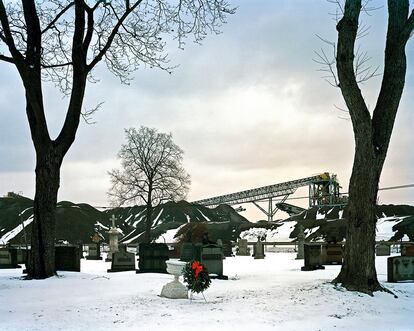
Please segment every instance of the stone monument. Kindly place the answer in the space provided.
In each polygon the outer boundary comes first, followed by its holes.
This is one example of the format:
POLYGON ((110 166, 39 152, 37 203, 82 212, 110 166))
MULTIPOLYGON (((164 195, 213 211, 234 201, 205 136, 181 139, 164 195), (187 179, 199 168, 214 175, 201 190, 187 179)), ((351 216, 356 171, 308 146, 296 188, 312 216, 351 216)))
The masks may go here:
POLYGON ((296 259, 304 259, 304 249, 305 237, 304 230, 302 225, 299 225, 299 232, 297 236, 298 242, 298 247, 296 259))
POLYGON ((202 246, 201 250, 200 263, 204 264, 212 278, 215 278, 227 280, 228 276, 223 275, 223 248, 224 247, 212 244, 202 246))
POLYGON ((319 269, 325 269, 325 268, 322 264, 321 244, 313 244, 307 243, 309 244, 304 244, 304 266, 300 268, 303 271, 311 271, 319 269))
POLYGON ((264 259, 265 256, 264 251, 264 246, 263 242, 262 242, 260 237, 258 237, 258 240, 256 244, 254 245, 253 254, 254 259, 264 259))
POLYGON ((118 252, 118 238, 120 234, 119 230, 116 227, 115 223, 116 219, 115 215, 112 215, 110 219, 112 221, 112 225, 110 229, 107 233, 109 234, 109 251, 107 255, 106 262, 112 261, 112 254, 116 252, 118 252))
POLYGON ((401 256, 414 256, 414 244, 408 244, 406 243, 401 245, 401 256))
POLYGON ((135 254, 126 251, 126 245, 120 245, 119 247, 119 251, 112 254, 111 269, 108 269, 107 272, 113 272, 132 271, 136 271, 135 264, 135 254))
POLYGON ((382 242, 377 245, 376 246, 376 256, 390 256, 391 254, 391 250, 390 245, 389 245, 384 242, 382 242))
POLYGON ((179 280, 179 276, 181 276, 183 272, 186 262, 177 260, 166 260, 167 270, 168 273, 174 275, 174 281, 170 282, 163 286, 160 296, 172 299, 188 299, 188 290, 186 286, 182 284, 179 280))
POLYGON ((22 268, 21 267, 17 262, 17 250, 15 249, 11 249, 8 247, 3 247, 5 248, 0 248, 0 269, 18 268, 22 268))
POLYGON ((250 248, 248 247, 248 243, 247 239, 239 239, 237 243, 237 247, 238 246, 236 255, 241 256, 250 256, 250 248))
POLYGON ((325 265, 342 265, 343 255, 343 248, 341 244, 329 243, 325 245, 322 245, 322 264, 325 265))
POLYGON ((409 280, 414 281, 414 256, 395 256, 387 258, 387 281, 390 282, 406 281, 409 280))
POLYGON ((56 270, 61 271, 71 271, 80 272, 80 262, 79 245, 55 245, 55 264, 56 270))
POLYGON ((100 249, 100 243, 102 239, 97 231, 92 236, 91 238, 93 242, 92 244, 88 244, 88 254, 86 257, 87 260, 102 260, 100 249))

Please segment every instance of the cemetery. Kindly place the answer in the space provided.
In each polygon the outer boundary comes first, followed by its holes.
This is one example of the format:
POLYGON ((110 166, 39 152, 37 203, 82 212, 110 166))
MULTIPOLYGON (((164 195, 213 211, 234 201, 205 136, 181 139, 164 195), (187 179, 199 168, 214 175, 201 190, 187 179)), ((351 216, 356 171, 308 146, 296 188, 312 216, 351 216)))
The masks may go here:
MULTIPOLYGON (((212 278, 210 287, 203 292, 206 302, 201 294, 193 294, 192 300, 184 287, 182 275, 178 277, 181 290, 172 290, 170 284, 176 282, 175 271, 168 270, 170 262, 182 268, 177 259, 166 260, 168 273, 137 273, 133 270, 121 272, 107 272, 116 260, 116 255, 111 261, 80 259, 80 272, 59 271, 58 276, 39 282, 21 280, 22 269, 0 269, 0 317, 0 330, 92 330, 96 331, 111 330, 134 330, 139 323, 139 329, 148 330, 170 329, 187 331, 195 329, 188 316, 197 316, 198 330, 233 330, 236 324, 239 330, 250 330, 260 326, 261 330, 302 330, 305 324, 307 330, 350 330, 364 319, 364 330, 411 330, 412 325, 414 288, 413 283, 406 280, 413 277, 413 256, 402 256, 393 249, 392 256, 376 256, 376 266, 380 281, 399 298, 394 297, 388 293, 377 293, 373 296, 335 289, 329 282, 338 272, 340 265, 324 265, 325 269, 303 272, 304 260, 296 259, 296 253, 285 253, 265 252, 265 259, 237 255, 223 259, 223 273, 228 276, 228 280, 212 278), (391 262, 398 273, 386 276, 391 262), (182 299, 170 299, 178 296, 182 299)), ((133 268, 139 268, 137 262, 133 268)))
POLYGON ((414 331, 414 165, 412 132, 414 89, 414 0, 327 0, 313 1, 225 0, 0 0, 0 331, 347 331, 414 331))

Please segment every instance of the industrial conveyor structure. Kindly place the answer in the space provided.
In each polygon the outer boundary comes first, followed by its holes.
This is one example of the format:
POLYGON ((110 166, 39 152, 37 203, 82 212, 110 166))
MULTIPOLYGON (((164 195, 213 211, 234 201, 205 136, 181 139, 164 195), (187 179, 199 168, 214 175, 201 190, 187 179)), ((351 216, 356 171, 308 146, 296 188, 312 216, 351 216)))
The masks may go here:
POLYGON ((212 208, 222 204, 235 205, 237 204, 252 203, 268 216, 268 221, 273 221, 273 217, 279 208, 273 205, 273 199, 277 197, 279 203, 282 203, 300 187, 309 186, 309 206, 324 205, 334 205, 343 204, 339 192, 340 187, 335 174, 323 173, 322 174, 272 185, 251 189, 234 193, 214 197, 191 202, 197 204, 212 208), (267 210, 257 203, 268 200, 268 206, 267 210))

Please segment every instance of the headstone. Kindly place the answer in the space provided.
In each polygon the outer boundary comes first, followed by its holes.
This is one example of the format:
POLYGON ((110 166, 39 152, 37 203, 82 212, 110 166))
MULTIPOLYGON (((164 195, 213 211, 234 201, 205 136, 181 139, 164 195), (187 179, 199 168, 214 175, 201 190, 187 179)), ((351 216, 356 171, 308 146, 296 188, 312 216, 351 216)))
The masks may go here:
POLYGON ((401 247, 401 256, 414 256, 414 244, 402 244, 401 247))
POLYGON ((238 248, 237 249, 236 255, 241 256, 250 256, 250 249, 248 246, 248 240, 246 239, 239 239, 237 243, 238 248))
POLYGON ((107 232, 109 235, 109 251, 107 255, 107 257, 105 261, 107 262, 111 261, 113 253, 118 252, 118 238, 120 234, 119 230, 116 227, 115 223, 116 219, 115 215, 112 215, 111 219, 110 220, 112 221, 112 225, 111 229, 107 232))
POLYGON ((390 256, 391 254, 391 250, 390 245, 383 243, 378 243, 380 244, 376 245, 376 256, 390 256))
POLYGON ((325 245, 322 245, 322 264, 325 265, 342 265, 343 255, 343 249, 341 244, 331 244, 329 243, 325 245))
POLYGON ((100 244, 98 243, 88 244, 88 256, 86 256, 86 259, 89 260, 102 260, 101 254, 100 251, 100 244))
POLYGON ((135 271, 138 273, 152 272, 157 273, 167 273, 166 269, 166 265, 165 261, 169 259, 168 254, 169 254, 169 250, 167 245, 162 243, 140 243, 139 246, 139 262, 138 264, 139 270, 135 271))
POLYGON ((213 275, 217 275, 217 278, 222 279, 228 279, 228 277, 223 275, 223 249, 221 246, 210 244, 211 245, 206 245, 201 248, 201 255, 200 262, 205 265, 209 273, 213 275))
POLYGON ((325 268, 322 264, 321 248, 321 244, 313 244, 307 243, 309 244, 304 244, 304 263, 305 265, 300 269, 303 271, 310 271, 320 269, 325 269, 325 268))
POLYGON ((21 267, 17 262, 17 250, 6 247, 2 248, 0 248, 0 269, 21 268, 21 267))
POLYGON ((395 256, 387 258, 387 278, 388 282, 392 282, 405 281, 409 280, 414 281, 414 256, 395 256))
POLYGON ((115 272, 130 271, 134 271, 136 270, 135 265, 135 254, 126 251, 126 247, 125 245, 121 245, 119 251, 112 254, 111 269, 108 269, 107 272, 115 272))
POLYGON ((305 237, 304 230, 302 225, 300 225, 299 228, 299 232, 297 237, 298 241, 298 247, 296 259, 303 259, 304 257, 304 249, 305 237))
POLYGON ((65 271, 73 271, 80 272, 80 258, 79 249, 78 245, 56 245, 55 248, 55 262, 56 270, 65 271))
POLYGON ((202 245, 201 243, 191 244, 193 243, 183 243, 181 247, 180 260, 182 261, 189 262, 195 260, 199 260, 200 258, 201 251, 202 245))
POLYGON ((26 264, 28 256, 28 250, 26 248, 22 248, 20 247, 18 248, 17 249, 17 263, 20 264, 26 264))
POLYGON ((264 259, 265 256, 264 251, 264 245, 262 241, 261 241, 259 237, 258 240, 256 244, 254 245, 253 254, 254 259, 264 259))

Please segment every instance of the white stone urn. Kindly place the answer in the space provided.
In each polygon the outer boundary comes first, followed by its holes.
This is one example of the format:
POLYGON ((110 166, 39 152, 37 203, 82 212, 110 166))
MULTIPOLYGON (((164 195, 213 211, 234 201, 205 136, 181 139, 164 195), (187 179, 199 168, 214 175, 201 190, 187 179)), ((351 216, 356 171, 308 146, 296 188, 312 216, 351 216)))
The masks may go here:
POLYGON ((179 278, 183 273, 186 262, 181 261, 174 259, 172 260, 166 260, 167 270, 168 273, 174 275, 174 280, 164 285, 161 292, 161 296, 164 297, 174 299, 188 299, 188 291, 187 287, 180 282, 179 278))

